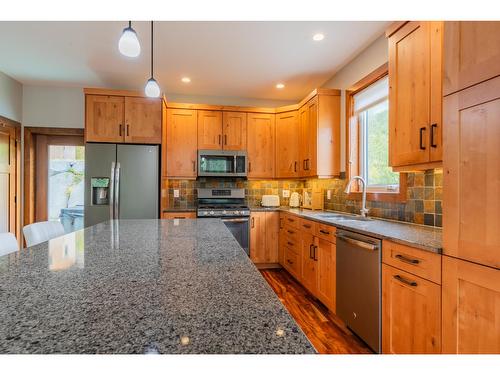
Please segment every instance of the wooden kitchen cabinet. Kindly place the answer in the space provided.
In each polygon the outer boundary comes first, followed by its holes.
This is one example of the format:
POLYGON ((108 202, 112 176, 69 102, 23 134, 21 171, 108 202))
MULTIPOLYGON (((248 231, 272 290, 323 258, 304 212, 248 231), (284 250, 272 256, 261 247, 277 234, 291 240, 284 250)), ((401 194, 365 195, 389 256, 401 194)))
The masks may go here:
POLYGON ((299 177, 299 149, 300 145, 299 132, 298 111, 290 111, 288 112, 280 113, 276 115, 276 177, 280 178, 287 177, 299 177))
POLYGON ((222 149, 223 144, 222 121, 222 111, 211 111, 199 110, 197 123, 198 129, 198 149, 203 150, 215 150, 222 149))
POLYGON ((464 354, 500 354, 500 270, 484 266, 443 255, 443 288, 442 292, 443 304, 442 315, 443 353, 464 354))
POLYGON ((123 96, 97 95, 85 95, 85 140, 88 142, 101 142, 120 143, 124 141, 124 114, 125 100, 123 96))
POLYGON ((223 114, 223 150, 239 150, 243 151, 247 149, 247 113, 243 112, 229 112, 225 111, 223 114))
POLYGON ((314 236, 308 232, 301 231, 302 260, 302 283, 313 295, 317 295, 317 279, 318 275, 317 264, 315 256, 315 243, 314 236))
POLYGON ((252 212, 250 219, 250 259, 257 264, 265 264, 278 263, 278 248, 279 226, 279 212, 252 212))
POLYGON ((437 354, 441 352, 441 287, 437 284, 386 264, 382 264, 382 350, 384 354, 437 354))
POLYGON ((444 22, 444 70, 443 91, 444 95, 448 95, 500 75, 500 22, 474 21, 453 22, 444 22))
POLYGON ((444 101, 445 139, 444 150, 445 154, 443 180, 443 254, 493 267, 500 268, 500 105, 500 76, 446 97, 444 101))
POLYGON ((396 170, 401 171, 433 168, 439 166, 442 159, 442 58, 442 36, 443 22, 421 22, 415 21, 406 23, 389 37, 389 164, 396 170))
POLYGON ((161 144, 162 119, 162 99, 135 97, 125 97, 125 120, 124 141, 127 143, 152 144, 161 144))
POLYGON ((190 211, 182 211, 184 212, 178 211, 180 212, 162 212, 162 219, 195 219, 196 217, 196 212, 190 211))
POLYGON ((248 178, 275 178, 275 114, 253 113, 248 113, 247 118, 247 134, 248 178))
POLYGON ((335 313, 336 309, 336 242, 331 242, 322 238, 315 237, 315 244, 316 248, 315 251, 317 266, 317 286, 316 291, 318 299, 324 303, 329 309, 331 311, 335 313))
POLYGON ((165 177, 180 177, 193 179, 197 177, 197 111, 188 109, 166 109, 164 104, 164 111, 166 111, 166 121, 164 125, 165 129, 163 133, 164 138, 162 144, 163 165, 165 165, 165 177))

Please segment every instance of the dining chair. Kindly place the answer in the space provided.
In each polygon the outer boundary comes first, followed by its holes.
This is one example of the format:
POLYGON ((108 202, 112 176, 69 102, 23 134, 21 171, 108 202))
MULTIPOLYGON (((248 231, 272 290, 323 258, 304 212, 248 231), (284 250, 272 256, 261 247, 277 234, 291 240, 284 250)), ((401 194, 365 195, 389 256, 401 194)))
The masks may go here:
POLYGON ((23 231, 27 247, 33 246, 40 243, 47 241, 53 238, 61 236, 65 234, 64 227, 60 222, 56 221, 45 221, 31 224, 24 226, 23 231))
POLYGON ((0 256, 2 256, 19 250, 19 248, 17 240, 15 236, 11 233, 0 233, 0 256))

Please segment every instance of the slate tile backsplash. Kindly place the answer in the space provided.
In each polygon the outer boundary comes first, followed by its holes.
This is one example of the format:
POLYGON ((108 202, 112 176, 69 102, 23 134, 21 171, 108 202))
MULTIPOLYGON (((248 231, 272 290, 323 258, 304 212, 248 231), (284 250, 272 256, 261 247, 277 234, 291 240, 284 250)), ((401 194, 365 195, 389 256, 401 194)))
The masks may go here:
MULTIPOLYGON (((279 194, 281 205, 288 205, 288 198, 282 198, 282 190, 288 190, 301 193, 303 188, 308 188, 314 185, 324 189, 324 209, 354 213, 358 213, 361 206, 361 201, 348 199, 344 191, 348 180, 342 179, 275 180, 216 179, 202 178, 195 180, 167 180, 167 197, 168 206, 174 208, 190 208, 196 205, 196 188, 230 187, 245 188, 248 206, 260 205, 262 194, 279 194), (174 188, 179 190, 179 198, 174 198, 174 188), (327 199, 327 190, 332 192, 331 199, 327 199)), ((442 184, 443 178, 441 168, 422 172, 409 173, 407 177, 407 202, 390 202, 368 201, 367 205, 370 210, 369 215, 377 217, 441 227, 442 223, 442 184)))

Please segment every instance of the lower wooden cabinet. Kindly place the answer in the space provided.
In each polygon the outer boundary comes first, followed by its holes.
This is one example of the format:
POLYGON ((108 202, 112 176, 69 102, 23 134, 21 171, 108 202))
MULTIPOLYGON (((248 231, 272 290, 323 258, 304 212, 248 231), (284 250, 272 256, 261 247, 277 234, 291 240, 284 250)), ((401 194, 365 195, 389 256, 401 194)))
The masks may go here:
POLYGON ((317 262, 317 289, 316 287, 317 296, 332 312, 336 312, 336 244, 327 240, 315 237, 316 245, 316 250, 315 250, 317 262))
POLYGON ((500 270, 451 257, 443 256, 443 288, 442 292, 443 300, 442 320, 443 344, 443 353, 464 354, 500 354, 500 270))
POLYGON ((250 257, 253 262, 257 264, 268 263, 278 263, 278 248, 279 226, 279 212, 252 212, 250 219, 250 257))
POLYGON ((441 352, 441 287, 437 284, 383 263, 382 268, 382 349, 384 354, 436 354, 441 352))
POLYGON ((185 212, 162 212, 162 216, 161 214, 162 219, 195 219, 196 217, 196 212, 191 211, 187 211, 185 212))
POLYGON ((317 295, 317 288, 318 270, 316 258, 314 254, 315 252, 315 240, 313 235, 308 232, 301 231, 302 262, 302 283, 313 295, 317 295))

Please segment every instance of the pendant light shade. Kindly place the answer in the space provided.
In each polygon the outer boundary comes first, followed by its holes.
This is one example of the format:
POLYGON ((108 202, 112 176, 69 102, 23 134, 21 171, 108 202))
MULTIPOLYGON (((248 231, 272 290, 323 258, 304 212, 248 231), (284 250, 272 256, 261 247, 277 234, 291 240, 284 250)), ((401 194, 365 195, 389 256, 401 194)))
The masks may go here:
POLYGON ((128 57, 136 57, 140 55, 141 49, 140 44, 135 31, 131 26, 131 21, 129 21, 129 26, 123 30, 122 34, 119 41, 118 47, 121 54, 128 57))
POLYGON ((161 91, 159 86, 157 82, 154 78, 153 65, 153 48, 154 50, 153 41, 153 21, 151 21, 151 74, 150 78, 147 82, 145 88, 145 94, 147 97, 151 97, 156 98, 160 96, 161 91))

